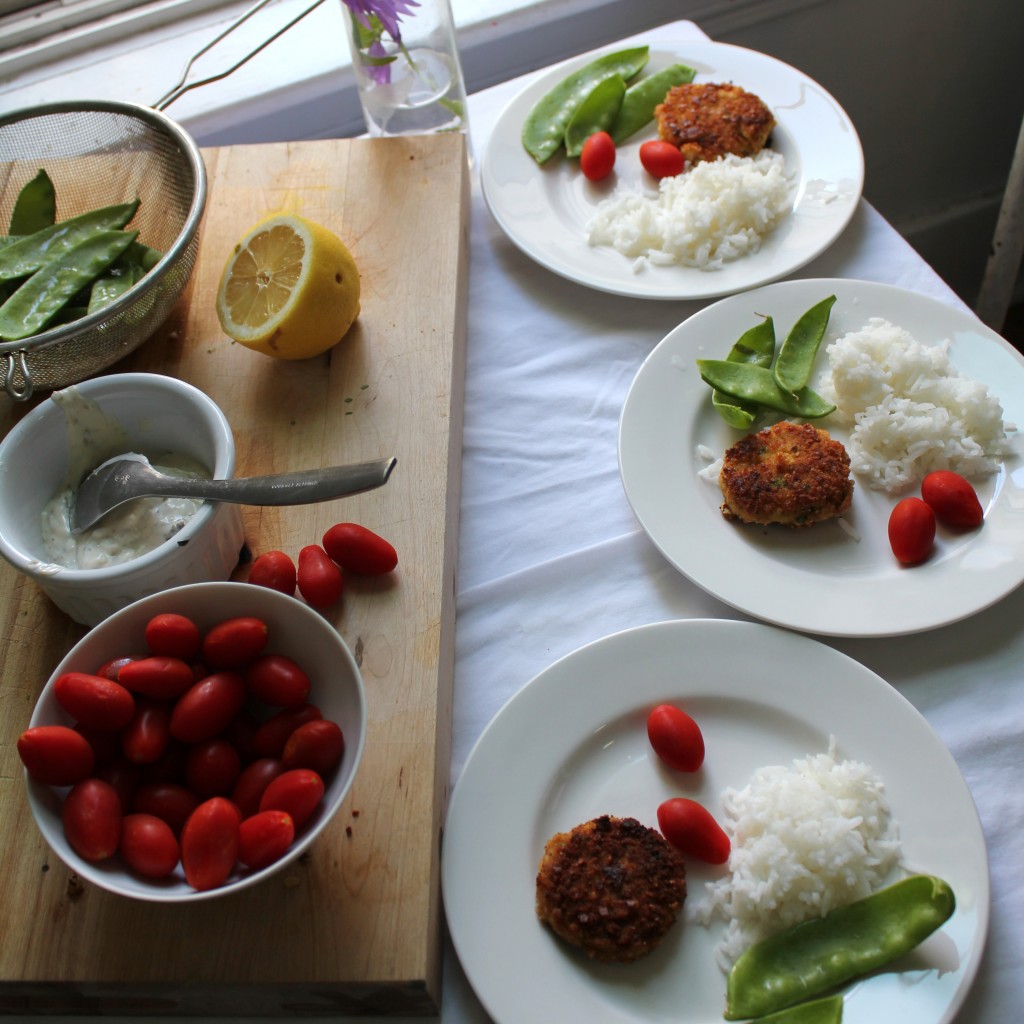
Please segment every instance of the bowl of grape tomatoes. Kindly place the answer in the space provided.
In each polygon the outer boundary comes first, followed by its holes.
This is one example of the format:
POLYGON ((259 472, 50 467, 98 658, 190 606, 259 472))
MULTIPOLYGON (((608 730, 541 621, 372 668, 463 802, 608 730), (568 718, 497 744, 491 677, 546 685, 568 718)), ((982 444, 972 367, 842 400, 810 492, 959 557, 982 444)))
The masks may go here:
POLYGON ((304 602, 268 588, 242 582, 188 584, 140 600, 105 619, 70 650, 45 684, 28 725, 17 740, 31 810, 47 843, 80 880, 129 898, 167 903, 215 898, 257 884, 295 860, 317 840, 325 844, 343 841, 337 812, 345 802, 362 757, 367 723, 364 690, 356 659, 334 627, 304 602))

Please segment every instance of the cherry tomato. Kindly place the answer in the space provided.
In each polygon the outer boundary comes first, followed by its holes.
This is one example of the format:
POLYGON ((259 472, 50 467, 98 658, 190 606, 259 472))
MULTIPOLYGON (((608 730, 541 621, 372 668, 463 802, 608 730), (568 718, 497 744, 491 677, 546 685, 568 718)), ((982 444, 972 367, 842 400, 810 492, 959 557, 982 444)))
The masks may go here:
POLYGON ((241 759, 239 753, 225 738, 215 738, 196 744, 189 749, 185 764, 185 777, 188 788, 199 797, 226 796, 231 792, 241 772, 241 759))
POLYGON ((69 786, 88 778, 95 766, 95 753, 88 740, 80 733, 66 726, 34 726, 22 732, 17 741, 17 749, 22 762, 30 776, 37 781, 54 786, 69 786))
POLYGON ((922 482, 921 489, 922 499, 932 510, 937 519, 946 525, 959 529, 973 529, 982 524, 984 512, 974 487, 962 476, 952 471, 941 470, 928 473, 922 482))
POLYGON ((147 646, 152 654, 174 657, 188 662, 197 655, 200 647, 201 635, 199 628, 192 620, 183 615, 172 613, 162 613, 155 616, 146 624, 144 633, 147 646))
POLYGON ((171 740, 170 727, 170 709, 166 704, 146 698, 140 698, 136 703, 135 713, 132 720, 121 733, 122 752, 130 762, 139 765, 155 763, 167 750, 171 740))
POLYGON ((228 669, 242 667, 262 652, 268 642, 269 629, 263 621, 254 617, 241 616, 226 620, 212 627, 204 636, 201 647, 202 660, 213 669, 228 669))
POLYGON ((324 784, 321 778, 316 772, 306 769, 294 769, 282 773, 270 782, 264 791, 259 807, 260 812, 271 810, 281 810, 290 814, 296 828, 300 828, 319 805, 324 793, 324 784))
POLYGON ((305 704, 296 707, 284 709, 273 715, 260 726, 253 737, 253 748, 257 755, 263 757, 279 757, 288 738, 294 730, 306 722, 322 719, 322 713, 316 705, 305 704))
POLYGON ((298 559, 297 582, 299 591, 308 604, 316 608, 326 608, 340 600, 344 583, 341 570, 330 558, 324 549, 318 545, 307 545, 300 550, 298 559))
POLYGON ((648 738, 654 751, 665 764, 678 771, 691 772, 697 771, 704 761, 705 747, 701 730, 695 721, 681 709, 663 703, 655 708, 648 714, 647 725, 648 738))
POLYGON ((640 147, 639 154, 641 163, 645 170, 656 178, 674 177, 683 172, 685 161, 682 152, 675 146, 664 140, 657 139, 644 142, 640 147))
POLYGON ((235 672, 223 671, 211 675, 192 685, 173 707, 170 718, 170 734, 176 739, 184 743, 194 744, 212 738, 229 726, 242 707, 245 697, 245 687, 243 677, 235 672))
POLYGON ((893 553, 899 562, 908 565, 918 564, 926 559, 932 550, 936 529, 935 516, 930 506, 918 497, 909 497, 898 502, 891 512, 888 524, 888 536, 893 553))
POLYGON ((311 691, 311 683, 304 670, 289 657, 279 654, 264 654, 248 665, 245 675, 246 686, 249 694, 257 700, 275 707, 291 707, 305 703, 311 691))
POLYGON ((131 694, 124 686, 105 677, 79 672, 67 672, 58 677, 54 684, 54 696, 63 709, 78 723, 88 728, 103 731, 118 731, 128 724, 134 713, 135 703, 131 694))
POLYGON ((142 765, 143 779, 145 783, 163 783, 167 782, 184 783, 185 773, 185 763, 188 747, 172 739, 168 743, 164 751, 156 760, 142 765))
POLYGON ((224 731, 223 735, 235 748, 239 753, 244 763, 248 763, 259 756, 254 746, 255 736, 262 722, 248 709, 244 707, 224 731))
POLYGON ((213 797, 199 805, 186 822, 181 834, 181 861, 187 881, 196 891, 206 891, 220 886, 227 880, 238 859, 240 814, 234 804, 222 797, 213 797))
POLYGON ((132 655, 113 658, 103 663, 97 670, 95 674, 105 677, 114 681, 118 681, 119 670, 126 664, 143 656, 141 655, 132 655))
POLYGON ((231 799, 239 809, 244 819, 258 813, 260 801, 265 790, 271 781, 282 773, 284 769, 280 759, 267 757, 258 759, 245 767, 239 776, 231 792, 231 799))
POLYGON ((143 813, 134 813, 123 817, 119 848, 119 852, 130 869, 147 878, 165 878, 173 872, 180 860, 180 849, 178 841, 170 826, 161 818, 143 813))
POLYGON ((62 809, 62 822, 65 835, 70 845, 85 861, 96 862, 110 858, 117 850, 120 836, 122 815, 120 799, 112 786, 98 779, 90 778, 75 784, 67 794, 62 809))
POLYGON ((95 766, 111 764, 120 759, 123 755, 121 746, 120 733, 89 728, 80 723, 75 725, 74 729, 84 737, 92 748, 95 756, 95 766))
POLYGON ((300 768, 311 769, 322 776, 326 774, 340 762, 344 751, 344 740, 342 731, 336 723, 326 720, 316 720, 301 725, 288 737, 283 750, 281 761, 285 770, 300 768))
POLYGON ((712 816, 702 805, 688 798, 678 797, 664 801, 659 807, 657 813, 659 828, 667 840, 683 854, 713 864, 723 864, 728 858, 731 846, 729 838, 712 816))
POLYGON ((141 782, 141 773, 139 767, 123 757, 116 761, 96 768, 93 776, 110 785, 118 795, 123 814, 129 813, 132 808, 134 796, 141 782))
POLYGON ((118 674, 118 683, 132 692, 159 699, 175 699, 181 696, 194 682, 193 668, 189 663, 177 657, 164 655, 155 655, 135 660, 123 665, 118 674))
POLYGON ((296 567, 290 556, 281 551, 274 550, 266 552, 256 558, 251 567, 248 579, 250 583, 276 590, 291 596, 295 593, 297 578, 296 567))
POLYGON ((278 860, 286 852, 293 842, 295 831, 294 823, 288 813, 278 810, 266 810, 242 821, 239 830, 239 859, 242 864, 251 869, 261 869, 278 860))
POLYGON ((366 575, 377 575, 389 573, 395 569, 398 563, 397 551, 387 540, 361 525, 353 523, 340 523, 333 526, 323 535, 322 544, 328 556, 344 570, 366 575))
POLYGON ((147 783, 138 788, 132 802, 132 811, 157 817, 166 822, 175 834, 179 834, 188 818, 201 802, 200 798, 185 786, 177 783, 147 783))
POLYGON ((580 156, 580 170, 589 181, 597 181, 602 180, 610 174, 614 166, 616 157, 616 147, 610 135, 603 131, 592 134, 585 140, 580 156))

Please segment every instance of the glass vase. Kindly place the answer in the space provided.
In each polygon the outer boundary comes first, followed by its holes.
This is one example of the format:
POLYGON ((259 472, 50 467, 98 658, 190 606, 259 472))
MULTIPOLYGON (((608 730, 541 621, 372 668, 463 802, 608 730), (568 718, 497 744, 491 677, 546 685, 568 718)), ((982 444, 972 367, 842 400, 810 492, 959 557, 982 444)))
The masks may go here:
MULTIPOLYGON (((449 0, 406 0, 391 27, 398 29, 395 35, 376 13, 364 14, 367 24, 342 0, 342 12, 348 37, 352 63, 368 133, 375 137, 468 130, 465 89, 449 0)), ((362 11, 375 8, 373 0, 364 0, 356 5, 362 11)))

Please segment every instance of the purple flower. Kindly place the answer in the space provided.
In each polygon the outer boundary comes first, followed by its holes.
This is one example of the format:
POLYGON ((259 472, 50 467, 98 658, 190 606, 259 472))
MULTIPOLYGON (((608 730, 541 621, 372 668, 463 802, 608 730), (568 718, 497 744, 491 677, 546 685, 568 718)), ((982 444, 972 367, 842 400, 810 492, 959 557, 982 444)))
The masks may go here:
POLYGON ((419 6, 417 0, 342 0, 364 27, 372 30, 371 18, 376 17, 388 33, 396 42, 400 40, 399 20, 404 15, 411 14, 413 8, 419 6))

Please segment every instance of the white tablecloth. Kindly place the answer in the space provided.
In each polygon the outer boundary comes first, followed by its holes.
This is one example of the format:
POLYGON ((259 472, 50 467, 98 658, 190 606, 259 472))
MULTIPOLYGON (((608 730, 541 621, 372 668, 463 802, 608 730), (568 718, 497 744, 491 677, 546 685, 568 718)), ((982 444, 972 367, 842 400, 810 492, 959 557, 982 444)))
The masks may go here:
MULTIPOLYGON (((619 414, 628 388, 645 357, 664 335, 705 303, 628 300, 579 287, 534 264, 506 239, 487 210, 476 181, 473 202, 454 716, 453 785, 483 728, 515 692, 552 662, 589 642, 623 629, 670 618, 745 617, 702 592, 669 565, 643 533, 629 507, 619 478, 616 449, 619 414)), ((1024 887, 1021 880, 1024 791, 1020 778, 1024 698, 1024 589, 989 610, 946 629, 917 636, 877 640, 823 640, 879 673, 919 709, 954 755, 978 806, 989 848, 993 903, 987 953, 957 1024, 998 1024, 1018 1019, 1024 998, 1024 887)), ((864 279, 898 285, 962 307, 958 298, 867 201, 837 243, 796 276, 864 279)), ((481 155, 498 114, 530 78, 521 78, 470 97, 470 118, 474 152, 481 155)), ((449 947, 445 981, 443 1024, 487 1021, 449 947)), ((637 37, 649 42, 704 37, 695 25, 682 21, 637 37)))

